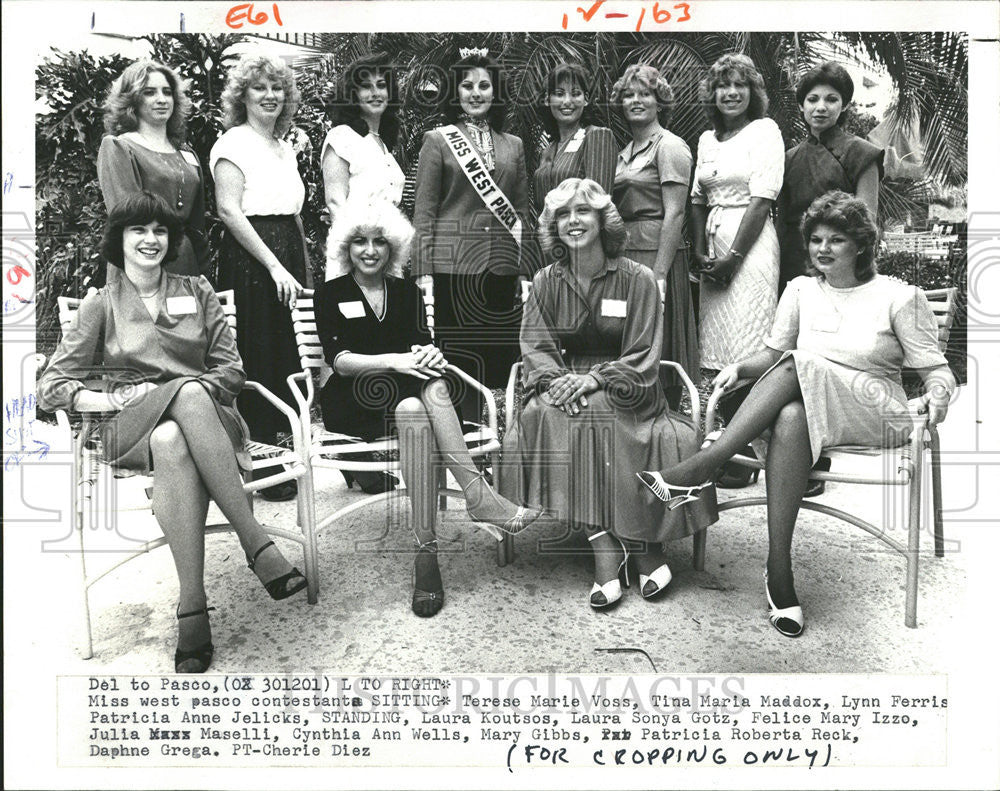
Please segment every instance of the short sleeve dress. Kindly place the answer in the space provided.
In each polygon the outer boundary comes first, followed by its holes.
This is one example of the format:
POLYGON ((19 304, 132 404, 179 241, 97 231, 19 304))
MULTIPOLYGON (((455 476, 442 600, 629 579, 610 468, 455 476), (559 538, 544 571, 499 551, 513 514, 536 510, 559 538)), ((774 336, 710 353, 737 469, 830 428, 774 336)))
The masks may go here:
MULTIPOLYGON (((678 362, 695 380, 700 376, 698 340, 689 280, 689 266, 685 236, 682 232, 668 272, 656 271, 655 266, 665 211, 662 199, 661 187, 666 184, 690 185, 693 155, 683 138, 662 129, 638 150, 631 142, 618 154, 613 199, 625 223, 628 234, 624 256, 653 269, 655 278, 665 280, 663 359, 678 362)), ((664 379, 664 384, 677 384, 672 374, 664 379)))
POLYGON ((939 347, 936 321, 924 295, 919 288, 880 276, 852 288, 834 288, 820 278, 802 276, 790 281, 784 292, 766 345, 794 359, 807 419, 810 443, 814 463, 824 448, 842 445, 869 445, 891 447, 906 441, 913 427, 901 381, 901 368, 933 368, 947 363, 939 347))
POLYGON ((621 538, 660 542, 692 534, 717 520, 714 488, 706 490, 698 501, 670 512, 635 477, 637 471, 672 465, 696 452, 695 431, 689 421, 668 411, 658 375, 662 314, 658 288, 651 270, 625 258, 607 260, 606 270, 594 278, 588 293, 582 293, 567 264, 555 263, 535 274, 521 329, 524 399, 518 419, 510 424, 504 439, 501 491, 512 500, 543 506, 557 519, 575 524, 603 527, 621 538), (540 398, 554 378, 570 371, 592 373, 602 386, 588 397, 589 405, 573 418, 540 398))
POLYGON ((178 274, 189 275, 208 274, 210 255, 205 232, 204 176, 201 165, 193 150, 186 146, 170 153, 154 151, 125 136, 108 135, 103 138, 97 160, 98 178, 106 208, 109 212, 125 195, 146 190, 161 197, 184 221, 184 234, 175 259, 164 264, 164 270, 178 274))
MULTIPOLYGON (((268 141, 246 125, 229 128, 216 142, 210 153, 210 168, 214 174, 220 160, 227 160, 240 169, 246 181, 240 207, 250 223, 289 273, 302 284, 306 284, 306 260, 302 234, 296 219, 304 203, 305 189, 298 172, 295 152, 287 141, 268 141)), ((218 283, 220 289, 234 289, 237 312, 237 339, 248 378, 260 383, 291 406, 295 404, 286 377, 301 370, 289 310, 278 300, 274 281, 265 266, 247 252, 228 229, 223 233, 220 251, 218 283)), ((287 419, 257 393, 249 392, 241 400, 241 408, 256 441, 273 442, 277 431, 288 431, 287 419)))
POLYGON ((189 381, 199 381, 212 397, 218 416, 229 437, 241 468, 250 469, 250 457, 244 450, 248 431, 234 404, 246 378, 233 335, 212 287, 205 278, 165 273, 157 297, 159 312, 154 322, 129 278, 123 276, 112 279, 106 286, 87 295, 36 387, 40 405, 46 410, 69 409, 77 392, 88 386, 82 381, 103 378, 100 386, 110 393, 122 386, 150 382, 159 386, 100 424, 104 460, 120 468, 148 475, 151 468, 149 435, 162 418, 180 386, 189 381))
POLYGON ((807 273, 808 256, 799 229, 801 218, 814 199, 831 190, 840 190, 856 195, 860 175, 875 163, 880 181, 884 175, 884 150, 854 135, 846 133, 837 125, 823 132, 819 139, 810 133, 805 140, 785 153, 784 181, 778 203, 779 224, 778 229, 781 254, 780 278, 782 287, 793 278, 807 273))
MULTIPOLYGON (((424 345, 432 342, 423 320, 422 294, 412 281, 387 276, 383 316, 376 315, 351 273, 324 283, 317 292, 316 307, 317 329, 327 363, 333 367, 337 355, 343 352, 370 355, 409 352, 412 344, 424 345)), ((395 406, 407 397, 419 397, 425 382, 412 376, 390 371, 367 372, 355 377, 341 376, 334 371, 324 386, 319 398, 325 427, 329 430, 369 440, 388 435, 393 427, 395 406)), ((453 394, 459 393, 456 385, 449 376, 449 385, 453 394)))
POLYGON ((616 156, 614 138, 610 128, 589 126, 583 127, 565 144, 555 141, 544 149, 534 174, 534 192, 537 217, 544 206, 545 196, 567 178, 586 178, 596 181, 609 195, 613 187, 616 156))
MULTIPOLYGON (((716 258, 728 253, 752 197, 776 200, 781 188, 784 168, 784 147, 780 131, 773 119, 763 118, 751 122, 729 139, 720 142, 712 130, 704 132, 699 139, 697 161, 691 194, 692 203, 709 206, 705 231, 708 255, 716 258)), ((776 230, 768 216, 757 239, 749 249, 731 282, 725 287, 703 277, 700 290, 700 350, 702 367, 717 370, 763 350, 765 338, 772 323, 777 302, 779 266, 779 250, 776 230)))

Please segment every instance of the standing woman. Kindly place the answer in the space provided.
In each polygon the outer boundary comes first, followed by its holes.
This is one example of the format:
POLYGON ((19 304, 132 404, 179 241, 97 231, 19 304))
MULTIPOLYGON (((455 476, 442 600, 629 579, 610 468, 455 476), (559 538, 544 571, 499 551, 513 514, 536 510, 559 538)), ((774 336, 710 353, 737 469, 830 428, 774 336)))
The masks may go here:
POLYGON ((610 129, 585 123, 583 118, 587 111, 591 91, 589 77, 583 66, 573 63, 556 65, 548 74, 541 118, 543 128, 553 141, 543 152, 534 175, 534 193, 537 204, 542 204, 546 195, 567 178, 586 178, 597 182, 609 195, 614 182, 615 166, 615 142, 610 129))
MULTIPOLYGON (((333 104, 334 126, 325 138, 320 157, 323 175, 325 199, 332 224, 348 198, 389 201, 398 207, 402 198, 405 176, 392 153, 397 141, 399 128, 398 113, 399 104, 396 82, 386 53, 376 53, 358 58, 347 66, 341 77, 333 104)), ((338 275, 328 270, 326 280, 338 275)))
MULTIPOLYGON (((285 378, 299 370, 298 355, 289 310, 308 278, 304 235, 299 215, 305 195, 292 146, 281 138, 289 129, 300 98, 291 69, 280 60, 262 54, 244 55, 230 72, 222 98, 226 131, 211 149, 210 164, 216 184, 218 213, 226 228, 220 253, 219 288, 234 288, 237 310, 237 339, 248 378, 257 381, 291 404, 293 398, 285 378)), ((280 426, 278 413, 253 392, 241 398, 240 406, 254 440, 273 444, 280 426)), ((278 500, 291 499, 297 492, 294 481, 262 489, 264 498, 278 500)))
POLYGON ((799 228, 801 219, 813 200, 831 190, 837 190, 856 195, 868 208, 872 216, 877 218, 879 185, 884 173, 884 150, 842 129, 846 109, 853 98, 854 84, 848 72, 839 64, 826 62, 810 70, 802 77, 796 90, 796 98, 808 128, 807 138, 785 154, 784 181, 778 203, 781 262, 779 290, 791 280, 807 272, 808 256, 799 228))
MULTIPOLYGON (((682 139, 665 128, 673 101, 673 93, 667 81, 652 66, 632 65, 612 88, 611 100, 632 129, 632 139, 618 156, 613 195, 614 202, 624 220, 628 236, 624 256, 652 269, 656 279, 665 281, 664 328, 662 359, 676 361, 696 380, 699 375, 698 344, 690 286, 686 244, 683 232, 688 187, 691 177, 692 157, 689 147, 682 139)), ((683 389, 674 373, 668 372, 663 383, 670 406, 677 408, 683 389)))
POLYGON ((450 361, 490 387, 502 387, 518 354, 517 340, 520 321, 520 301, 517 297, 518 278, 531 276, 528 257, 522 253, 523 231, 528 209, 528 184, 522 139, 502 132, 507 102, 500 65, 482 49, 464 55, 451 69, 443 95, 442 111, 451 123, 425 133, 418 163, 414 215, 415 234, 411 260, 412 272, 423 291, 433 290, 438 342, 450 361))
POLYGON ((168 272, 189 275, 207 274, 209 269, 209 252, 205 235, 204 177, 199 159, 185 142, 187 118, 191 105, 178 74, 168 66, 153 60, 140 60, 127 67, 112 85, 104 105, 104 123, 107 134, 102 141, 97 160, 98 179, 108 213, 126 196, 146 190, 161 197, 183 221, 183 235, 176 257, 165 265, 168 272))
POLYGON ((691 196, 696 269, 701 272, 700 307, 700 349, 702 366, 715 371, 762 350, 776 310, 779 263, 777 236, 769 215, 781 187, 784 164, 784 148, 779 127, 765 115, 768 102, 762 77, 749 57, 739 54, 728 54, 715 61, 702 85, 702 92, 714 130, 705 131, 699 139, 697 162, 691 196))

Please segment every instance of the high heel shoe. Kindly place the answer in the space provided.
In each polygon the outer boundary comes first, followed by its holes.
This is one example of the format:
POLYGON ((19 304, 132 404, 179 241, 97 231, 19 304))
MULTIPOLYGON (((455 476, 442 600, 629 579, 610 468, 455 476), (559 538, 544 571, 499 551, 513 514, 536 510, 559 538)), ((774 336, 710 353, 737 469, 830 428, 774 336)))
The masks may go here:
POLYGON ((714 484, 710 481, 694 486, 683 487, 667 483, 658 471, 644 471, 635 474, 639 479, 657 498, 666 503, 669 510, 673 510, 690 502, 697 501, 701 492, 714 484))
MULTIPOLYGON (((305 576, 294 566, 291 571, 267 582, 261 580, 262 584, 272 599, 277 600, 283 600, 306 588, 308 583, 305 576), (295 578, 300 578, 291 588, 286 587, 288 582, 295 578)), ((273 541, 268 541, 255 552, 252 558, 248 558, 248 568, 253 571, 257 560, 262 553, 271 546, 275 546, 273 541)))
POLYGON ((662 594, 672 579, 672 574, 668 564, 663 563, 649 575, 639 573, 639 589, 641 597, 647 600, 651 600, 662 594), (653 587, 648 588, 651 584, 653 587))
MULTIPOLYGON (((349 489, 353 488, 354 482, 358 483, 360 489, 367 494, 379 494, 394 490, 398 487, 399 481, 397 477, 386 472, 377 473, 366 483, 359 477, 357 472, 342 470, 342 474, 349 489)), ((362 474, 367 480, 367 473, 362 474)))
MULTIPOLYGON (((443 588, 433 591, 425 591, 417 588, 416 573, 416 557, 414 563, 414 584, 411 605, 412 610, 418 617, 431 617, 435 615, 443 608, 444 594, 443 588)), ((436 555, 436 548, 437 538, 424 543, 418 543, 418 553, 425 550, 436 555)))
MULTIPOLYGON (((615 538, 621 546, 624 555, 618 569, 617 576, 607 583, 601 584, 595 581, 592 587, 589 599, 590 605, 594 610, 601 610, 610 608, 618 604, 622 597, 622 589, 630 586, 628 571, 628 563, 629 553, 623 544, 615 538)), ((588 537, 588 541, 592 542, 598 537, 608 534, 607 531, 601 531, 588 537)))
MULTIPOLYGON (((207 671, 214 655, 214 648, 211 639, 192 649, 182 649, 178 647, 175 652, 175 673, 203 673, 207 671)), ((203 615, 207 616, 209 611, 214 611, 215 607, 207 607, 185 613, 177 612, 176 616, 178 620, 185 618, 203 615)))
POLYGON ((803 611, 800 605, 796 605, 780 609, 776 607, 770 595, 768 584, 768 576, 765 568, 763 576, 767 601, 769 609, 769 621, 780 634, 793 638, 800 636, 804 629, 804 618, 803 611))
MULTIPOLYGON (((498 534, 492 530, 488 530, 498 541, 502 539, 502 534, 517 535, 542 515, 543 511, 519 505, 514 515, 506 520, 479 519, 468 506, 468 491, 477 481, 481 481, 496 503, 502 505, 510 502, 496 493, 490 485, 485 471, 477 470, 467 470, 475 475, 463 488, 463 492, 466 496, 467 512, 472 520, 485 527, 492 526, 502 532, 498 534)), ((449 453, 445 454, 451 458, 453 463, 459 466, 457 460, 449 453)))

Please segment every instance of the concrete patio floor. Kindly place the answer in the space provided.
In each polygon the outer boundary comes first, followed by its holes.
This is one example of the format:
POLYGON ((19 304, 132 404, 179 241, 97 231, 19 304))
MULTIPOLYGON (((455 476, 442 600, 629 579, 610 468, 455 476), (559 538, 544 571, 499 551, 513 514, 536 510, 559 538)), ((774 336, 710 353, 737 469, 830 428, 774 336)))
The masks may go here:
MULTIPOLYGON (((571 536, 563 553, 540 551, 540 540, 554 535, 533 527, 517 538, 514 562, 497 568, 494 539, 468 521, 461 502, 453 499, 439 526, 446 597, 444 609, 433 619, 419 619, 410 612, 412 552, 407 499, 370 505, 339 521, 319 536, 320 596, 318 605, 309 606, 304 593, 282 602, 272 602, 247 566, 231 532, 208 537, 206 578, 216 650, 212 672, 416 674, 503 673, 669 673, 928 673, 948 668, 958 613, 965 599, 968 551, 949 551, 943 559, 933 558, 931 534, 922 534, 918 630, 904 627, 904 559, 861 531, 823 515, 802 511, 795 538, 796 586, 806 614, 806 631, 798 641, 780 637, 766 621, 761 577, 766 551, 765 511, 760 506, 726 512, 709 531, 705 570, 693 570, 691 539, 675 542, 666 549, 675 580, 660 601, 645 602, 634 586, 614 612, 594 613, 587 604, 593 563, 581 538, 571 536)), ((43 552, 41 573, 57 583, 54 599, 62 604, 49 615, 67 624, 32 635, 35 650, 62 673, 131 674, 171 672, 176 635, 176 578, 168 549, 161 548, 122 566, 90 591, 95 657, 84 662, 71 644, 79 633, 75 586, 77 557, 43 552)), ((831 484, 820 502, 849 506, 905 542, 905 509, 878 488, 831 484)), ((364 496, 348 490, 338 473, 317 471, 317 509, 320 516, 364 496)), ((294 503, 272 504, 257 498, 255 508, 263 524, 293 526, 294 503)), ((149 512, 119 513, 130 537, 155 536, 159 533, 149 512)), ((719 499, 763 494, 763 481, 743 491, 719 490, 719 499)), ((950 550, 959 550, 965 537, 945 527, 950 550)), ((297 546, 278 540, 291 561, 302 566, 297 546)), ((945 469, 945 499, 960 474, 945 469)), ((113 555, 89 559, 95 569, 113 555)))

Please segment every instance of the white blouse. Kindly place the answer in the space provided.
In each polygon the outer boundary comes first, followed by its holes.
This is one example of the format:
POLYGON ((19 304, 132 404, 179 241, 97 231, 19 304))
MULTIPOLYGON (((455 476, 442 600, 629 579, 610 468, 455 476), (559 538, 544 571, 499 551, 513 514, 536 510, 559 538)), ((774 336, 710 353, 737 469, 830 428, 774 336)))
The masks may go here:
POLYGON ((296 156, 290 143, 281 140, 276 147, 247 125, 241 125, 228 130, 220 136, 210 151, 210 168, 214 176, 217 163, 223 159, 230 161, 240 169, 244 177, 244 189, 241 204, 242 211, 246 216, 263 215, 299 215, 304 202, 305 189, 297 168, 296 156))
POLYGON ((328 149, 347 162, 349 166, 348 196, 355 200, 359 196, 388 200, 398 207, 402 199, 405 177, 394 156, 382 147, 377 139, 372 135, 361 136, 348 125, 337 125, 326 135, 319 158, 322 163, 328 149))
POLYGON ((780 130, 775 122, 767 117, 750 122, 734 136, 724 141, 719 141, 714 130, 705 131, 699 139, 697 160, 691 193, 692 203, 712 206, 739 207, 748 205, 752 196, 775 200, 782 186, 784 170, 784 146, 780 130))

